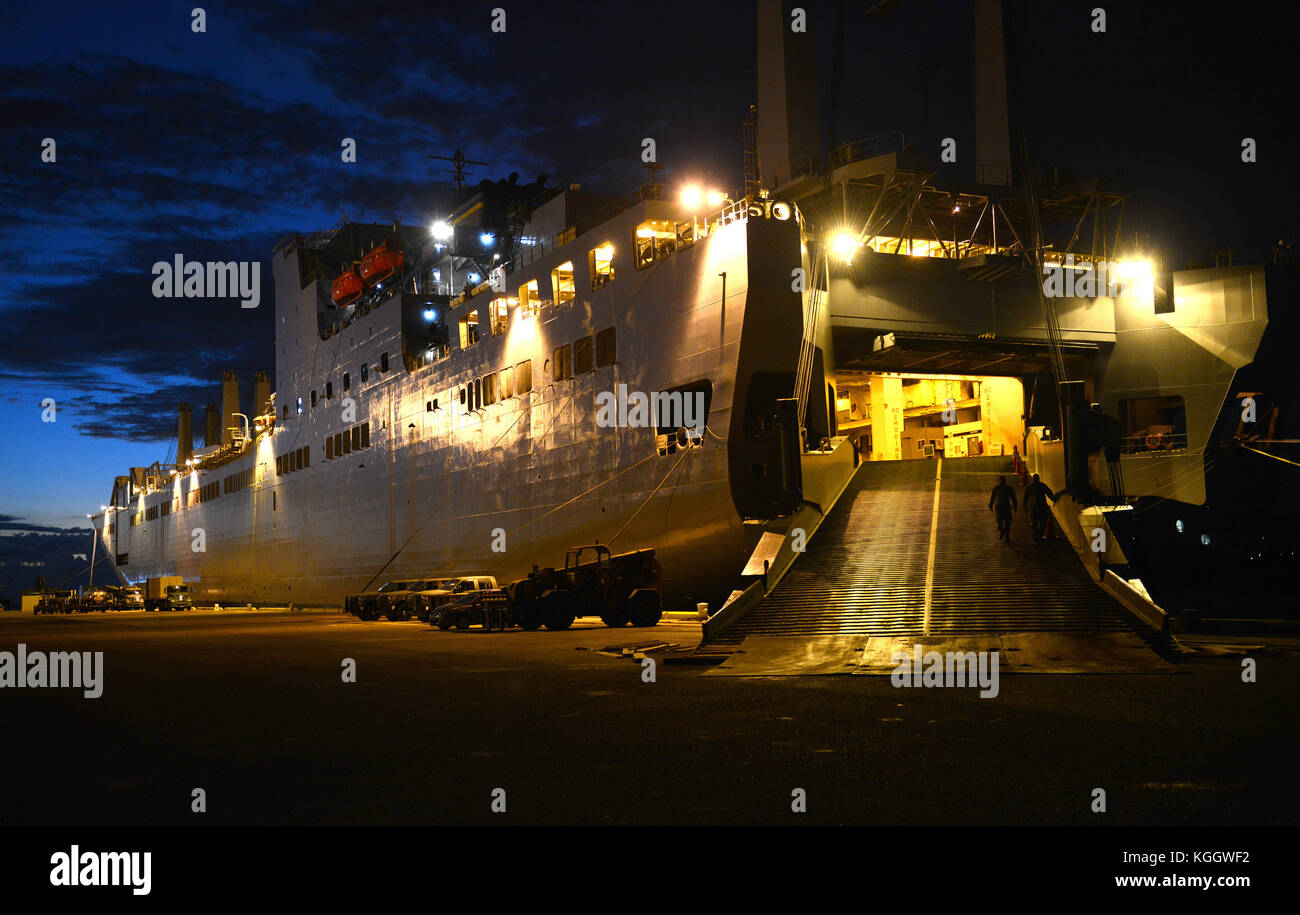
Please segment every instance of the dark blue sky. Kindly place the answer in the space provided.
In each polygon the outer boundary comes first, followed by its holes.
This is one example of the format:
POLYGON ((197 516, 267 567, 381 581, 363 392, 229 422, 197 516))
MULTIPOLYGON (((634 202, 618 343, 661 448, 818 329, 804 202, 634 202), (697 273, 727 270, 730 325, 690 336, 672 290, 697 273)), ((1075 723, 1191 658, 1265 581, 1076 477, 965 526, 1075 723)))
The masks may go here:
MULTIPOLYGON (((257 369, 272 370, 272 284, 264 271, 261 307, 244 311, 235 300, 153 299, 150 266, 181 251, 188 259, 268 261, 279 238, 331 226, 343 215, 420 224, 442 213, 447 195, 427 156, 455 150, 491 164, 473 178, 549 175, 551 182, 621 193, 641 182, 640 139, 655 136, 666 181, 693 179, 735 188, 741 181, 741 119, 755 96, 754 14, 748 3, 388 3, 205 3, 207 32, 192 33, 190 10, 199 3, 72 3, 53 0, 0 10, 7 51, 0 69, 0 319, 1 532, 37 525, 75 525, 107 499, 113 475, 170 455, 177 401, 190 401, 200 429, 203 404, 216 400, 221 370, 234 367, 247 384, 257 369), (358 140, 357 164, 340 162, 341 138, 358 140), (507 9, 507 33, 490 32, 491 9, 507 9), (44 137, 57 140, 57 163, 39 161, 44 137), (41 402, 58 401, 57 423, 41 423, 41 402)), ((1128 216, 1172 266, 1212 248, 1236 247, 1262 258, 1274 237, 1289 232, 1297 198, 1287 181, 1294 157, 1295 23, 1272 4, 1110 3, 1107 35, 1091 34, 1088 11, 1099 2, 1030 3, 1016 71, 1025 75, 1034 157, 1108 180, 1133 194, 1128 216), (1259 164, 1243 167, 1238 152, 1244 135, 1259 140, 1259 164)), ((884 19, 863 17, 864 3, 848 3, 844 97, 834 136, 845 141, 896 128, 926 150, 944 136, 969 137, 969 11, 964 1, 917 0, 884 19)), ((832 5, 808 3, 813 28, 827 24, 832 5)))

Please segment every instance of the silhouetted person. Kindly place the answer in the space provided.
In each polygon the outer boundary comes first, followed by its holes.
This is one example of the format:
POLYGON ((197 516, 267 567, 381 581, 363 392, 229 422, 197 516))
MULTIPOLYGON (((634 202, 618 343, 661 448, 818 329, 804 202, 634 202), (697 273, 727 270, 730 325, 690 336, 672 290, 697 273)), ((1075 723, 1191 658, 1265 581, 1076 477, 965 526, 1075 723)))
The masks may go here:
POLYGON ((1051 516, 1048 500, 1054 503, 1057 497, 1046 484, 1042 483, 1038 474, 1034 474, 1031 481, 1024 490, 1024 505, 1030 516, 1033 537, 1038 542, 1046 539, 1045 535, 1048 523, 1051 516))
POLYGON ((1006 483, 1006 476, 999 476, 999 483, 993 488, 989 502, 989 508, 995 511, 995 517, 1000 539, 1010 540, 1010 531, 1013 511, 1017 506, 1018 502, 1017 497, 1012 487, 1006 483))

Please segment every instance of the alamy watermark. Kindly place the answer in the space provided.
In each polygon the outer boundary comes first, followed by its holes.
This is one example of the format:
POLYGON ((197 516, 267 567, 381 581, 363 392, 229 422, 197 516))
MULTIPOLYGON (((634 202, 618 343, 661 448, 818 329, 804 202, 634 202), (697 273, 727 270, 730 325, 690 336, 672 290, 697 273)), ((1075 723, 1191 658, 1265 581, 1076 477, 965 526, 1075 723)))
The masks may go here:
POLYGON ((260 303, 261 263, 242 261, 212 262, 185 261, 183 253, 176 253, 173 262, 159 261, 153 265, 152 272, 155 278, 151 288, 155 298, 215 298, 240 297, 242 309, 256 308, 260 303))
POLYGON ((954 652, 924 651, 922 644, 915 644, 911 653, 901 649, 894 652, 891 660, 896 666, 890 677, 895 688, 912 687, 980 687, 980 698, 995 698, 999 692, 999 652, 976 651, 954 652))
POLYGON ((653 426, 663 429, 693 428, 697 435, 702 435, 705 427, 705 396, 702 391, 630 392, 626 384, 616 384, 614 392, 606 391, 596 394, 596 425, 601 428, 643 428, 653 426))
POLYGON ((151 852, 81 852, 78 845, 72 845, 69 852, 55 852, 50 859, 51 864, 50 883, 54 886, 130 886, 134 895, 148 895, 151 890, 151 852))
POLYGON ((0 688, 83 688, 84 698, 97 699, 102 695, 103 652, 58 652, 28 651, 25 643, 19 643, 16 652, 0 651, 0 688))

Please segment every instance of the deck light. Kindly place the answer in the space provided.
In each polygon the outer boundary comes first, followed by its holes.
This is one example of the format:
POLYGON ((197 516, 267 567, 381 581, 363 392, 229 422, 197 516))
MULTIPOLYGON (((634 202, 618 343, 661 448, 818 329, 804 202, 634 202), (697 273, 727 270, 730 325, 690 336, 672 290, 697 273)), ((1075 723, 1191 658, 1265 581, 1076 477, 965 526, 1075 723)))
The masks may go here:
POLYGON ((453 234, 453 229, 451 225, 444 221, 437 221, 431 227, 431 234, 436 239, 444 241, 449 240, 453 234))
POLYGON ((689 209, 694 210, 698 209, 702 203, 703 197, 701 190, 696 186, 688 186, 681 192, 681 203, 689 209))
POLYGON ((841 230, 832 236, 830 244, 831 252, 837 257, 849 263, 858 247, 858 240, 854 233, 845 230, 841 230))
POLYGON ((706 194, 708 204, 712 207, 721 207, 727 198, 721 191, 711 190, 706 194))
POLYGON ((426 321, 433 322, 437 317, 437 313, 433 308, 424 309, 423 316, 426 321))
POLYGON ((480 234, 479 239, 481 244, 485 247, 490 247, 494 242, 494 234, 485 232, 480 234))

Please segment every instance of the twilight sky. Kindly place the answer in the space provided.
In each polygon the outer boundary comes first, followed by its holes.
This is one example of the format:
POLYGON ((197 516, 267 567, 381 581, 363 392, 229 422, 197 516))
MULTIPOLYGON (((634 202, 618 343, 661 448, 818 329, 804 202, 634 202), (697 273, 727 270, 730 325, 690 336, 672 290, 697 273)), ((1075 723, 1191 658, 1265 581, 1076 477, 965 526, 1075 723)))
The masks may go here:
MULTIPOLYGON (((755 96, 754 8, 745 2, 448 2, 204 3, 206 33, 191 31, 191 10, 201 2, 47 2, 0 9, 6 52, 0 67, 0 384, 0 533, 78 525, 107 498, 114 474, 171 456, 178 400, 193 404, 196 430, 226 368, 238 370, 247 402, 254 370, 273 370, 271 247, 283 236, 332 226, 342 216, 421 224, 446 213, 446 177, 426 156, 461 150, 484 162, 472 179, 548 175, 551 183, 624 193, 642 181, 640 138, 656 137, 663 179, 738 187, 741 181, 741 120, 755 96), (150 267, 181 252, 189 259, 262 261, 262 305, 242 310, 235 299, 154 299, 150 267), (356 165, 339 160, 343 137, 358 141, 356 165), (489 30, 494 6, 507 10, 506 34, 489 30), (57 422, 42 423, 42 399, 57 401, 57 422), (57 142, 57 162, 40 161, 45 137, 57 142)), ((1282 4, 1095 2, 1014 3, 1025 31, 1015 57, 1033 156, 1131 193, 1127 221, 1173 267, 1214 248, 1235 247, 1248 263, 1266 260, 1273 240, 1290 235, 1296 196, 1285 175, 1294 160, 1295 20, 1282 4), (1089 11, 1100 4, 1109 11, 1106 35, 1091 33, 1089 11), (1258 140, 1259 162, 1240 163, 1242 136, 1258 140)), ((968 1, 915 0, 884 18, 864 16, 862 0, 846 4, 844 90, 834 137, 846 141, 894 129, 929 153, 943 136, 971 138, 968 1)), ((828 48, 834 2, 808 2, 811 25, 828 48)))

